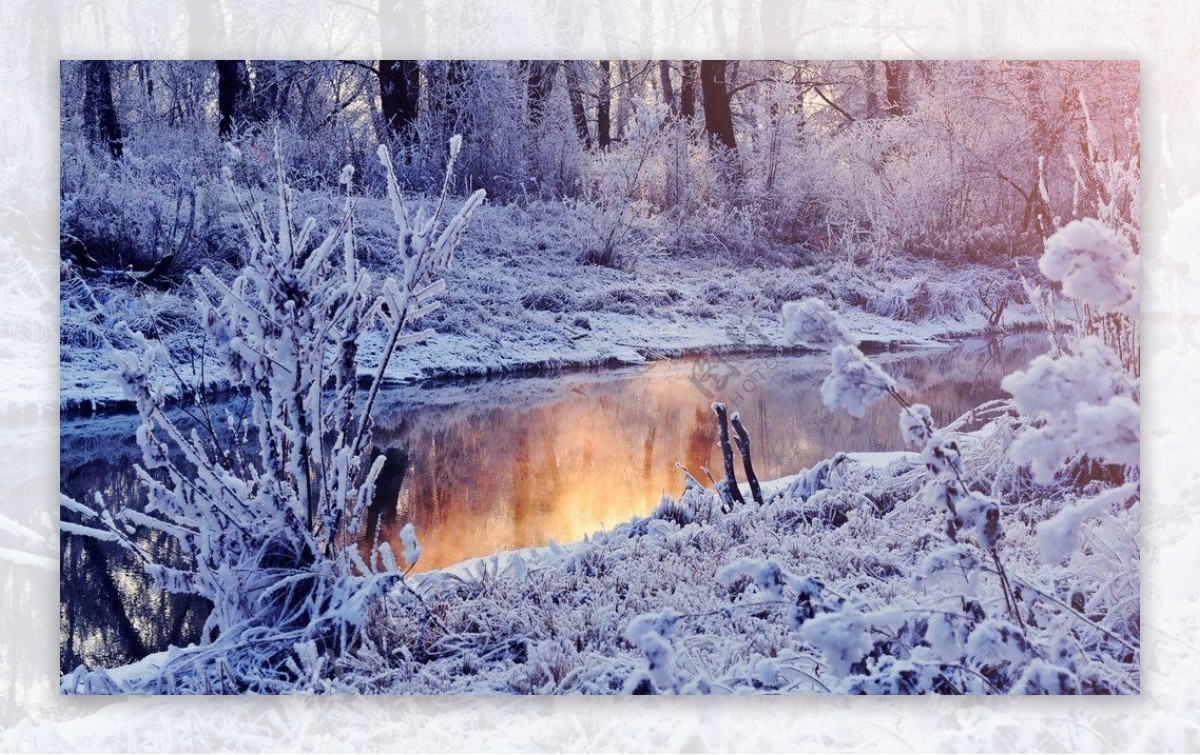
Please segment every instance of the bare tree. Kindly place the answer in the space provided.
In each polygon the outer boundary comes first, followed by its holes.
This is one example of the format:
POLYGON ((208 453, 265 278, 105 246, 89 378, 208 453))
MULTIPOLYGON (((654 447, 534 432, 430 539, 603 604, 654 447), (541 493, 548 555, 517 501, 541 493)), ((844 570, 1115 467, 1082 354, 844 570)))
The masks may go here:
POLYGON ((902 61, 884 61, 884 69, 886 86, 885 93, 885 112, 888 117, 897 117, 904 114, 902 98, 902 61))
POLYGON ((709 137, 711 143, 718 143, 729 149, 736 149, 736 141, 733 127, 729 93, 726 81, 727 61, 715 60, 705 60, 700 63, 700 80, 703 99, 705 122, 705 130, 709 137))
POLYGON ((684 60, 681 67, 682 71, 680 93, 680 114, 682 118, 688 121, 694 120, 696 113, 696 90, 697 82, 696 61, 684 60))
POLYGON ((250 87, 245 61, 239 60, 217 60, 216 64, 218 75, 218 88, 219 134, 221 139, 229 139, 233 134, 237 118, 247 115, 245 111, 249 101, 250 87))
POLYGON ((419 112, 420 86, 420 69, 419 62, 415 60, 380 60, 378 70, 382 115, 391 135, 400 138, 406 143, 414 143, 417 138, 416 124, 419 112))
POLYGON ((665 60, 659 60, 659 68, 660 82, 662 93, 662 97, 667 106, 672 117, 678 117, 678 105, 676 101, 671 79, 671 67, 669 61, 665 60))
POLYGON ((583 101, 580 77, 579 61, 566 61, 564 67, 573 121, 581 143, 585 149, 591 150, 592 144, 585 105, 583 101))
POLYGON ((553 90, 554 81, 560 61, 535 60, 522 62, 522 66, 526 73, 526 82, 528 111, 531 124, 536 128, 541 122, 545 111, 546 105, 553 90))
POLYGON ((600 65, 602 74, 598 94, 597 117, 597 144, 600 150, 607 150, 611 142, 610 121, 611 95, 610 90, 610 60, 601 60, 600 65))
POLYGON ((114 160, 123 156, 123 146, 122 133, 113 101, 109 65, 107 61, 89 61, 84 64, 85 79, 84 108, 84 124, 89 140, 96 145, 106 144, 114 160))

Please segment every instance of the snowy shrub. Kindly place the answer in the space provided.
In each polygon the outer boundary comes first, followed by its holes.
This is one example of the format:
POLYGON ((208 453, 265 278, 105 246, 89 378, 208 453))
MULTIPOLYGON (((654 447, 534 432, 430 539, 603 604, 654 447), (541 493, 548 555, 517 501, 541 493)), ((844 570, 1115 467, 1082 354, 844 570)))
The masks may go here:
POLYGON ((662 251, 662 243, 652 218, 654 209, 647 187, 647 177, 652 168, 659 145, 658 138, 662 115, 659 111, 638 108, 622 149, 596 155, 585 181, 584 197, 591 206, 591 232, 583 241, 584 246, 578 258, 583 263, 626 269, 631 268, 639 261, 659 255, 662 251))
MULTIPOLYGON (((432 212, 408 213, 386 149, 380 147, 397 234, 394 263, 400 278, 387 277, 376 286, 356 258, 349 195, 342 216, 322 238, 314 239, 317 220, 296 221, 294 193, 285 180, 282 154, 276 143, 276 218, 228 184, 239 205, 247 249, 247 264, 230 284, 205 268, 195 298, 208 339, 244 402, 244 410, 218 412, 200 389, 186 423, 165 413, 167 392, 158 366, 169 359, 158 341, 119 325, 138 348, 117 354, 122 381, 142 420, 136 435, 144 457, 139 474, 150 495, 145 511, 108 509, 98 493, 94 507, 65 499, 63 508, 88 522, 63 528, 114 540, 137 557, 149 575, 166 590, 203 596, 214 604, 204 629, 204 646, 159 674, 159 683, 207 684, 212 673, 241 690, 284 691, 303 677, 330 672, 314 653, 345 654, 355 642, 370 605, 396 584, 407 585, 386 542, 360 554, 362 518, 385 458, 371 458, 371 413, 387 364, 397 350, 428 337, 429 331, 412 332, 414 323, 436 308, 445 286, 440 277, 484 193, 476 191, 454 215, 447 215, 447 192, 460 140, 453 139, 442 195, 432 212), (362 337, 375 322, 384 326, 383 348, 364 401, 357 392, 362 337), (145 551, 132 537, 137 528, 160 532, 174 543, 170 557, 145 551)), ((405 561, 414 565, 421 552, 410 525, 403 533, 405 561)))
POLYGON ((1094 221, 1075 221, 1050 239, 1040 268, 1082 306, 1078 337, 1062 342, 1060 352, 1036 358, 1025 370, 1011 373, 1001 385, 1014 396, 1011 406, 1020 416, 997 416, 971 439, 975 445, 991 447, 993 481, 968 472, 955 434, 935 428, 929 408, 903 400, 861 354, 850 354, 822 307, 792 305, 785 309, 785 328, 794 342, 808 329, 822 335, 812 341, 832 346, 834 368, 826 404, 860 412, 866 402, 887 393, 901 404, 899 427, 904 442, 919 449, 928 474, 923 500, 944 515, 950 544, 928 554, 914 578, 914 587, 931 595, 959 592, 961 607, 955 612, 922 611, 895 631, 916 635, 919 646, 908 651, 886 645, 886 634, 862 621, 863 614, 835 613, 816 618, 802 629, 805 638, 821 648, 849 691, 913 691, 934 689, 1045 694, 1113 691, 1124 684, 1117 673, 1094 660, 1113 653, 1124 663, 1136 663, 1138 634, 1135 542, 1127 542, 1126 522, 1135 525, 1140 437, 1136 354, 1137 260, 1125 238, 1094 221), (1001 518, 1007 507, 1022 506, 1023 517, 1037 512, 1022 496, 1055 496, 1055 502, 1038 517, 1014 525, 1021 538, 1034 534, 1047 564, 1062 565, 1081 549, 1090 525, 1104 547, 1087 548, 1073 561, 1077 574, 1060 573, 1058 588, 1013 573, 1000 557, 1006 527, 1001 518), (1090 477, 1081 482, 1083 498, 1058 475, 1088 459, 1122 467, 1116 478, 1090 477), (996 616, 979 591, 994 575, 1008 620, 996 616), (935 680, 921 676, 923 654, 943 669, 935 680), (1024 465, 1032 467, 1033 487, 1014 484, 1024 465), (1008 502, 985 491, 1025 491, 1008 502), (1062 598, 1062 584, 1080 585, 1062 598), (1064 643, 1064 637, 1075 637, 1073 650, 1064 643), (1110 527, 1105 514, 1118 520, 1110 527))
POLYGON ((1040 271, 1051 280, 1061 282, 1064 294, 1102 312, 1112 312, 1137 317, 1139 302, 1137 284, 1139 276, 1139 264, 1128 240, 1108 229, 1097 220, 1089 218, 1071 222, 1047 240, 1044 253, 1039 262, 1040 271))
POLYGON ((222 201, 220 184, 199 172, 207 168, 202 161, 169 164, 162 160, 132 156, 117 164, 97 162, 96 156, 67 144, 64 148, 60 210, 60 244, 63 258, 89 277, 119 273, 131 274, 114 281, 130 284, 152 272, 150 281, 158 285, 180 282, 200 264, 212 265, 237 255, 232 225, 224 219, 226 204, 222 201))
POLYGON ((522 306, 535 311, 564 312, 573 311, 577 305, 571 293, 563 288, 556 286, 551 286, 532 290, 522 296, 521 301, 522 306))
POLYGON ((1082 525, 1090 518, 1107 512, 1112 506, 1125 503, 1138 492, 1135 484, 1127 484, 1103 492, 1090 499, 1070 505, 1039 526, 1037 532, 1039 545, 1044 558, 1051 563, 1058 563, 1070 557, 1080 545, 1082 525))
POLYGON ((1036 480, 1048 483, 1067 461, 1080 454, 1087 454, 1117 464, 1137 466, 1140 446, 1140 415, 1136 384, 1123 370, 1115 354, 1095 336, 1079 341, 1075 353, 1053 358, 1045 354, 1034 360, 1027 370, 1014 373, 1004 379, 1001 386, 1013 396, 1017 407, 1023 414, 1039 417, 1039 423, 1025 429, 1013 444, 1012 453, 1015 459, 1031 464, 1036 480))
POLYGON ((849 332, 836 314, 820 298, 810 297, 797 302, 789 302, 783 305, 782 310, 785 337, 791 342, 813 348, 827 348, 837 346, 855 346, 858 342, 849 332))
POLYGON ((895 381, 854 346, 843 345, 834 347, 831 352, 832 370, 821 386, 821 395, 826 406, 832 409, 843 408, 854 417, 861 417, 869 405, 883 396, 894 392, 896 386, 895 381))
POLYGON ((1014 692, 1018 694, 1029 695, 1063 695, 1080 693, 1080 686, 1077 678, 1072 672, 1064 668, 1052 665, 1040 659, 1034 659, 1029 663, 1021 677, 1017 682, 1014 692))

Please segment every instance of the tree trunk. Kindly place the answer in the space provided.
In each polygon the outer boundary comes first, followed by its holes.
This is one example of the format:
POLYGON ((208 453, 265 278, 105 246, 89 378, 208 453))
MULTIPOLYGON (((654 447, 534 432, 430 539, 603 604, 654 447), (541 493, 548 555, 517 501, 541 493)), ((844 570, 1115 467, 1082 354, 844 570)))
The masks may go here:
POLYGON ((586 111, 583 101, 577 61, 565 61, 565 73, 573 121, 580 141, 586 150, 590 150, 592 146, 592 140, 590 134, 586 111))
POLYGON ((904 115, 902 99, 902 73, 900 61, 885 61, 884 66, 886 86, 885 95, 885 111, 888 117, 896 117, 904 115))
POLYGON ((611 142, 610 121, 610 109, 611 105, 610 90, 610 60, 601 60, 600 65, 602 73, 598 95, 597 116, 597 143, 600 150, 607 150, 611 142))
POLYGON ((406 144, 414 144, 417 140, 416 127, 417 123, 420 92, 420 73, 419 62, 414 60, 380 60, 378 69, 382 115, 392 138, 399 138, 406 144))
POLYGON ((448 121, 452 132, 467 136, 471 129, 471 114, 463 109, 463 102, 471 75, 470 62, 460 60, 452 60, 447 63, 445 82, 446 86, 443 95, 443 103, 448 121))
POLYGON ((228 60, 218 60, 216 64, 218 75, 218 88, 219 134, 221 139, 228 139, 233 135, 236 119, 247 115, 241 111, 248 99, 249 81, 244 61, 228 60))
POLYGON ((120 159, 123 154, 123 138, 112 96, 111 80, 108 61, 89 61, 85 63, 84 121, 89 140, 95 145, 106 144, 113 158, 120 159))
POLYGON ((283 86, 284 74, 284 63, 273 60, 256 60, 251 62, 255 73, 251 108, 247 119, 259 123, 263 123, 280 119, 283 114, 283 105, 287 89, 283 86))
POLYGON ((527 98, 530 123, 535 128, 540 125, 550 96, 552 92, 559 61, 535 61, 526 62, 527 72, 527 98))
POLYGON ((618 139, 624 140, 632 110, 631 100, 632 84, 632 69, 628 60, 620 60, 618 64, 618 84, 617 88, 618 100, 616 124, 616 134, 618 139))
POLYGON ((684 60, 682 64, 682 69, 680 95, 680 114, 683 119, 690 122, 694 120, 696 112, 695 104, 696 100, 696 61, 684 60))
POLYGON ((700 77, 705 119, 705 130, 712 144, 718 143, 731 150, 737 149, 733 127, 729 93, 726 85, 726 61, 704 60, 700 66, 700 77))
POLYGON ((878 103, 878 94, 876 90, 877 82, 877 69, 875 61, 867 61, 864 65, 863 72, 865 96, 865 118, 870 119, 874 119, 879 118, 881 114, 878 103))
POLYGON ((659 64, 660 83, 661 87, 663 100, 667 104, 671 117, 674 118, 678 116, 678 107, 672 85, 670 65, 669 61, 661 60, 659 64))

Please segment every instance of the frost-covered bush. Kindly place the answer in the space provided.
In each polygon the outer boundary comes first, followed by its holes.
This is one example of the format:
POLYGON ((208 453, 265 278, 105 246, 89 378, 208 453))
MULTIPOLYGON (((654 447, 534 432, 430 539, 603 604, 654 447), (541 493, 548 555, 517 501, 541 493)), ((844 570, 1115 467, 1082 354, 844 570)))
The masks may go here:
POLYGON ((654 185, 651 179, 661 148, 659 138, 663 115, 661 110, 638 108, 621 148, 594 154, 584 176, 583 197, 592 208, 591 233, 581 239, 582 247, 579 258, 582 263, 629 269, 638 261, 661 253, 661 246, 652 217, 654 213, 654 185))
POLYGON ((444 155, 439 147, 456 133, 464 137, 456 188, 484 188, 495 201, 521 203, 578 196, 587 155, 581 150, 563 94, 567 86, 561 65, 553 65, 549 71, 551 101, 544 103, 539 118, 530 117, 528 71, 517 61, 425 61, 423 76, 428 106, 421 106, 414 140, 394 139, 392 146, 398 158, 401 181, 415 190, 435 190, 441 184, 444 155))
POLYGON ((1140 412, 1137 400, 1137 385, 1122 368, 1115 355, 1095 336, 1079 341, 1072 353, 1055 358, 1045 355, 1034 360, 1026 371, 1018 371, 1005 378, 1001 386, 1012 395, 1019 411, 1040 421, 1027 428, 1013 444, 1012 455, 1020 462, 1030 464, 1038 482, 1049 483, 1065 463, 1083 453, 1119 465, 1135 466, 1139 463, 1140 440, 1140 412))
POLYGON ((181 282, 201 264, 212 265, 236 255, 232 224, 226 217, 230 208, 222 195, 220 184, 205 172, 210 155, 204 154, 195 159, 173 162, 154 155, 143 157, 135 153, 118 162, 101 158, 70 143, 64 143, 61 168, 60 239, 63 258, 84 273, 131 273, 140 277, 154 270, 154 283, 181 282))
MULTIPOLYGON (((432 212, 411 214, 404 203, 386 147, 378 152, 388 176, 388 195, 397 227, 393 276, 375 284, 356 258, 349 193, 342 215, 321 238, 314 218, 299 222, 278 142, 274 149, 277 177, 274 216, 228 183, 239 205, 247 250, 247 264, 230 284, 205 268, 195 297, 207 337, 244 404, 218 411, 200 388, 186 422, 167 414, 162 368, 171 362, 161 343, 122 324, 117 326, 136 347, 117 354, 121 379, 142 420, 136 435, 145 460, 138 473, 150 496, 145 510, 111 510, 98 493, 94 504, 63 499, 63 511, 82 518, 82 525, 64 519, 63 531, 115 541, 136 557, 156 583, 167 590, 202 596, 213 603, 200 650, 167 666, 140 691, 202 690, 218 681, 243 691, 287 691, 306 675, 325 673, 314 667, 324 654, 345 655, 354 644, 371 603, 404 578, 387 543, 360 552, 363 517, 385 458, 371 456, 371 411, 387 365, 398 349, 429 337, 429 331, 414 331, 414 324, 436 307, 446 284, 440 278, 484 192, 478 191, 451 215, 447 192, 460 140, 452 140, 444 191, 432 212), (383 327, 383 348, 364 400, 359 393, 358 373, 363 336, 376 325, 383 327), (134 535, 140 530, 156 531, 173 542, 170 549, 148 553, 134 535)), ((410 527, 402 534, 410 567, 421 553, 410 527)), ((64 684, 70 692, 87 680, 76 678, 64 684)), ((348 185, 354 172, 348 167, 342 176, 348 185)))
MULTIPOLYGON (((854 339, 825 304, 813 299, 784 305, 784 331, 792 341, 831 349, 833 369, 821 392, 826 405, 860 415, 866 405, 888 394, 900 404, 899 429, 905 444, 918 448, 925 475, 920 501, 944 520, 943 532, 949 543, 929 551, 912 577, 916 595, 903 602, 904 610, 851 601, 830 602, 797 627, 800 637, 820 650, 841 691, 861 693, 960 693, 1071 694, 1082 692, 1110 692, 1128 683, 1107 659, 1116 656, 1121 664, 1136 664, 1138 652, 1136 569, 1137 543, 1127 541, 1129 500, 1137 498, 1137 483, 1090 481, 1084 499, 1055 479, 1057 472, 1081 454, 1124 466, 1126 478, 1137 475, 1138 415, 1136 382, 1097 336, 1076 343, 1073 354, 1038 357, 1027 371, 1010 374, 1003 386, 1015 395, 1011 408, 1028 416, 999 415, 972 436, 935 428, 930 408, 904 400, 887 374, 853 347, 854 339), (989 447, 988 455, 1009 457, 1008 463, 987 462, 987 469, 1014 476, 1032 462, 1034 488, 1024 487, 1028 498, 1000 499, 988 491, 1022 489, 1007 481, 989 480, 966 469, 961 442, 989 447), (1124 524, 1108 528, 1104 549, 1085 548, 1069 573, 1062 566, 1083 544, 1085 523, 1119 507, 1124 524), (1039 513, 1033 496, 1057 498, 1049 513, 1039 513), (1034 537, 1046 564, 1025 561, 1034 537)), ((792 488, 814 500, 832 477, 817 476, 814 487, 792 488)), ((788 595, 767 590, 776 600, 788 601, 788 595)), ((994 408, 980 407, 981 416, 994 416, 994 408)))
MULTIPOLYGON (((1059 353, 1037 357, 1027 370, 1008 375, 1001 386, 1013 395, 1017 409, 1030 420, 1012 441, 1011 458, 1030 466, 1035 480, 1044 484, 1062 480, 1083 492, 1071 491, 1069 503, 1037 528, 1038 542, 1046 561, 1057 564, 1071 558, 1083 544, 1081 533, 1085 527, 1105 528, 1104 514, 1112 515, 1119 524, 1114 534, 1117 542, 1102 551, 1083 553, 1083 561, 1099 565, 1110 584, 1114 575, 1137 577, 1128 564, 1138 558, 1137 539, 1123 525, 1137 526, 1136 512, 1140 494, 1140 402, 1138 324, 1138 259, 1125 235, 1095 220, 1074 221, 1048 239, 1040 267, 1047 276, 1062 283, 1063 293, 1082 306, 1072 339, 1058 342, 1059 353), (1101 463, 1118 468, 1117 474, 1083 475, 1101 463)), ((1130 615, 1129 602, 1114 601, 1126 614, 1126 624, 1136 620, 1136 609, 1130 615)))
POLYGON ((1128 240, 1108 229, 1097 220, 1089 218, 1072 222, 1046 240, 1045 251, 1039 262, 1039 268, 1048 279, 1061 282, 1064 295, 1100 312, 1136 317, 1138 313, 1138 295, 1139 263, 1128 240))

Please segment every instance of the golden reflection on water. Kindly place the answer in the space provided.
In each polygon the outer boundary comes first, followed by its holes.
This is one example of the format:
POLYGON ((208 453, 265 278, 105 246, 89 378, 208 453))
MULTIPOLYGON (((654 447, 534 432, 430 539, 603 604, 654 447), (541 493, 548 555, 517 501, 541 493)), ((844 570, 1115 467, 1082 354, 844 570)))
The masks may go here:
MULTIPOLYGON (((390 457, 368 527, 368 541, 380 535, 400 553, 399 528, 412 521, 424 550, 416 571, 440 568, 474 557, 556 541, 564 544, 652 511, 664 494, 679 495, 684 483, 677 461, 705 481, 704 466, 718 479, 724 477, 710 399, 692 381, 695 365, 690 359, 604 373, 576 373, 553 377, 553 386, 532 400, 492 404, 480 395, 467 393, 458 404, 402 408, 382 422, 375 439, 390 457)), ((836 452, 900 449, 896 407, 883 401, 860 420, 824 408, 818 391, 826 359, 812 356, 734 359, 741 376, 756 375, 754 383, 732 381, 714 397, 729 402, 731 411, 740 411, 752 440, 756 471, 763 480, 796 472, 836 452)), ((983 401, 1002 395, 997 384, 1007 368, 998 363, 988 368, 988 350, 962 348, 881 356, 912 394, 933 407, 937 421, 945 423, 983 401)))

